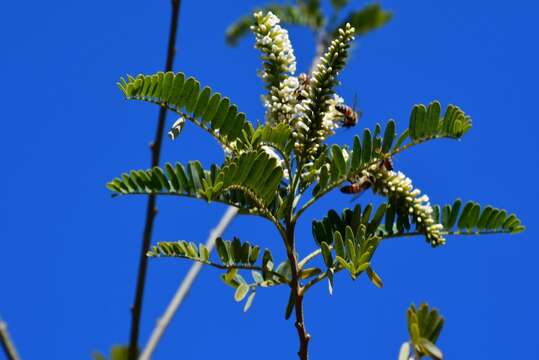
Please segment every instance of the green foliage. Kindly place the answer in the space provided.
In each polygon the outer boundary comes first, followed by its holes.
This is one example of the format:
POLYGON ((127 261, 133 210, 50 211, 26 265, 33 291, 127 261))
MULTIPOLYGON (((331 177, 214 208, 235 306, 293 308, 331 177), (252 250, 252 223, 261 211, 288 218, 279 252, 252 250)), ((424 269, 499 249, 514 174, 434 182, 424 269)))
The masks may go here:
POLYGON ((118 85, 127 99, 147 101, 164 106, 168 109, 174 111, 184 118, 189 120, 210 133, 227 149, 233 148, 232 142, 245 132, 249 133, 253 131, 252 126, 246 119, 245 114, 238 111, 237 106, 231 103, 230 99, 212 91, 208 86, 202 88, 198 80, 192 77, 187 78, 183 73, 159 72, 153 75, 137 75, 136 77, 128 76, 127 80, 122 78, 118 85))
MULTIPOLYGON (((128 350, 129 350, 128 346, 118 345, 112 347, 110 355, 109 360, 127 360, 128 358, 128 350)), ((107 360, 106 356, 99 352, 93 352, 92 355, 93 360, 107 360)))
POLYGON ((420 105, 415 105, 410 116, 409 129, 410 138, 414 142, 419 142, 427 139, 445 137, 457 139, 461 137, 470 129, 472 125, 470 117, 465 114, 462 110, 455 106, 449 105, 445 112, 443 118, 440 117, 441 107, 438 102, 433 102, 427 107, 420 105))
MULTIPOLYGON (((366 235, 387 238, 420 235, 426 236, 425 229, 416 222, 414 227, 413 215, 405 208, 397 206, 394 199, 389 199, 387 204, 383 204, 375 209, 370 203, 363 208, 358 204, 352 209, 344 209, 340 215, 332 209, 321 221, 316 220, 312 221, 312 233, 315 241, 320 247, 323 242, 333 246, 336 232, 344 239, 347 227, 354 230, 354 236, 361 225, 366 226, 366 235)), ((514 234, 526 230, 515 214, 507 215, 507 211, 490 206, 486 206, 481 210, 480 205, 474 202, 468 202, 462 209, 460 200, 456 200, 453 205, 445 205, 440 212, 440 205, 433 206, 432 218, 435 224, 440 224, 440 231, 442 235, 483 235, 497 233, 514 234)))
MULTIPOLYGON (((419 359, 425 356, 428 356, 436 360, 443 360, 443 354, 435 344, 440 334, 444 324, 444 319, 440 315, 437 310, 433 308, 429 309, 428 304, 424 303, 417 310, 413 304, 412 304, 407 312, 408 331, 410 336, 410 341, 416 354, 416 358, 419 359)), ((409 351, 409 347, 405 349, 401 349, 401 356, 398 358, 405 358, 405 351, 409 351)))
POLYGON ((199 262, 226 271, 221 277, 224 282, 235 289, 234 296, 235 301, 240 302, 247 298, 244 308, 245 312, 251 307, 257 288, 273 286, 283 284, 288 284, 291 280, 290 265, 288 261, 284 261, 275 268, 272 253, 266 248, 262 254, 258 245, 252 245, 248 242, 241 242, 237 237, 230 241, 219 238, 215 241, 219 261, 211 261, 210 256, 210 250, 203 244, 197 244, 181 240, 176 242, 159 242, 151 248, 147 255, 156 258, 181 258, 199 262), (238 272, 242 270, 250 270, 253 281, 249 282, 238 272))
POLYGON ((218 238, 216 242, 217 249, 219 257, 221 261, 224 265, 245 264, 253 265, 258 259, 260 252, 260 248, 257 246, 252 246, 247 242, 242 244, 237 237, 232 241, 225 241, 220 238, 218 238))
POLYGON ((339 10, 348 4, 348 0, 331 0, 331 4, 334 9, 338 11, 339 10))
POLYGON ((280 123, 276 125, 265 124, 267 125, 257 126, 251 138, 244 137, 238 145, 242 150, 257 149, 264 146, 270 147, 279 152, 282 158, 289 160, 290 155, 293 148, 293 141, 291 137, 292 133, 292 128, 288 125, 284 123, 280 123))
POLYGON ((363 208, 358 204, 352 209, 343 209, 341 216, 334 210, 330 210, 326 216, 321 221, 315 220, 312 223, 312 233, 315 241, 320 247, 323 242, 333 246, 336 236, 342 239, 347 239, 347 233, 351 233, 354 238, 367 237, 367 238, 379 235, 377 231, 384 218, 387 207, 385 204, 379 207, 374 211, 373 205, 369 204, 363 208), (365 227, 365 234, 360 236, 360 230, 365 227))
MULTIPOLYGON (((258 8, 254 12, 261 11, 265 13, 271 12, 281 19, 282 24, 307 27, 317 33, 328 33, 335 37, 338 29, 344 27, 346 23, 350 23, 354 27, 356 35, 364 35, 385 25, 392 17, 392 13, 381 8, 379 4, 369 4, 346 15, 341 23, 335 27, 335 21, 328 22, 325 18, 320 5, 320 1, 305 1, 299 0, 296 5, 284 4, 274 4, 258 8)), ((255 25, 255 21, 252 15, 247 15, 241 17, 227 28, 225 40, 230 45, 235 47, 241 38, 248 34, 251 26, 255 25)), ((340 15, 340 11, 348 4, 348 0, 331 0, 331 4, 335 12, 334 16, 335 20, 340 15)))
MULTIPOLYGON (((353 140, 353 145, 351 150, 346 147, 340 146, 335 144, 331 146, 331 151, 327 148, 323 149, 315 162, 320 164, 311 168, 311 171, 304 174, 303 179, 305 183, 310 184, 312 180, 316 180, 312 192, 313 196, 317 196, 326 192, 338 186, 348 179, 352 178, 371 166, 377 164, 379 161, 396 153, 397 149, 390 151, 391 145, 396 135, 395 130, 395 123, 392 119, 386 126, 383 137, 380 136, 380 131, 376 131, 374 135, 369 129, 365 129, 361 137, 356 135, 353 140)), ((377 123, 376 128, 382 128, 377 123)))
MULTIPOLYGON (((319 20, 306 12, 305 8, 289 5, 280 5, 275 4, 259 8, 254 12, 261 11, 264 13, 271 12, 279 18, 283 24, 304 26, 315 29, 319 20)), ((247 15, 242 17, 232 24, 227 28, 225 40, 229 45, 233 46, 237 45, 240 39, 249 33, 251 26, 255 25, 256 22, 252 15, 247 15)))
POLYGON ((355 35, 364 35, 373 30, 383 27, 392 17, 392 13, 388 11, 383 10, 379 4, 374 3, 366 6, 359 10, 351 12, 337 28, 333 33, 333 37, 335 37, 338 29, 343 27, 346 23, 350 23, 355 29, 355 35))
POLYGON ((324 24, 324 17, 321 11, 321 4, 320 0, 297 0, 298 6, 301 13, 307 18, 309 23, 310 23, 312 28, 317 29, 321 28, 324 24))
POLYGON ((230 160, 223 168, 221 173, 217 180, 219 185, 222 178, 222 190, 236 189, 241 191, 247 195, 253 202, 261 208, 266 208, 277 194, 277 189, 283 177, 283 170, 276 159, 264 151, 248 151, 241 154, 238 158, 230 160))
POLYGON ((134 194, 167 194, 199 198, 209 200, 205 194, 213 189, 217 174, 221 170, 214 165, 210 171, 204 170, 199 161, 191 161, 185 166, 177 162, 175 166, 167 162, 164 168, 156 167, 146 170, 132 170, 129 174, 125 173, 120 177, 113 180, 106 185, 109 189, 119 195, 134 194))
MULTIPOLYGON (((376 236, 367 236, 365 225, 361 225, 355 234, 351 227, 346 227, 344 239, 340 232, 334 232, 334 247, 338 264, 349 271, 353 279, 354 279, 361 273, 371 267, 370 261, 380 241, 380 238, 376 236)), ((330 264, 330 266, 335 266, 335 262, 334 264, 330 264)), ((373 273, 371 268, 371 274, 373 273)))
POLYGON ((316 166, 311 167, 303 175, 304 188, 314 183, 312 190, 313 196, 318 197, 337 187, 347 180, 351 180, 361 175, 363 171, 378 163, 383 159, 387 159, 413 146, 430 140, 446 138, 453 139, 460 139, 471 127, 471 119, 455 106, 449 105, 445 112, 445 116, 441 117, 440 106, 439 102, 435 101, 427 106, 421 105, 414 106, 410 118, 409 128, 399 135, 396 131, 396 124, 394 120, 389 120, 384 129, 381 124, 376 124, 374 130, 364 129, 363 134, 354 136, 352 150, 342 146, 332 145, 330 153, 328 148, 322 148, 315 162, 316 166))
MULTIPOLYGON (((198 245, 192 242, 187 242, 182 240, 177 242, 160 242, 148 252, 147 256, 152 257, 179 257, 205 263, 209 263, 209 251, 203 243, 198 245)), ((230 263, 234 265, 234 262, 230 263)))
POLYGON ((147 195, 151 194, 184 196, 202 199, 209 201, 216 201, 239 207, 247 213, 258 213, 269 214, 269 208, 272 201, 276 196, 277 189, 283 176, 283 171, 276 159, 263 150, 243 152, 239 157, 226 161, 222 168, 212 164, 210 171, 204 170, 198 161, 189 162, 187 166, 178 163, 174 166, 168 162, 164 168, 156 167, 152 169, 132 171, 128 174, 124 173, 121 177, 113 180, 107 184, 107 188, 120 195, 147 195))
POLYGON ((487 205, 482 208, 477 202, 469 201, 463 207, 461 199, 457 199, 453 204, 449 204, 442 207, 438 206, 434 206, 434 219, 443 225, 443 229, 448 233, 457 234, 477 234, 500 233, 507 233, 514 234, 522 232, 526 229, 515 214, 508 215, 506 210, 500 209, 487 205))
POLYGON ((382 281, 372 268, 370 262, 381 240, 376 231, 382 221, 386 206, 382 205, 373 213, 373 207, 369 204, 362 212, 359 204, 353 210, 345 208, 341 217, 332 209, 322 221, 313 221, 312 228, 313 237, 319 247, 325 264, 328 270, 326 274, 337 272, 345 268, 355 280, 362 272, 367 271, 369 278, 377 287, 382 287, 382 281))

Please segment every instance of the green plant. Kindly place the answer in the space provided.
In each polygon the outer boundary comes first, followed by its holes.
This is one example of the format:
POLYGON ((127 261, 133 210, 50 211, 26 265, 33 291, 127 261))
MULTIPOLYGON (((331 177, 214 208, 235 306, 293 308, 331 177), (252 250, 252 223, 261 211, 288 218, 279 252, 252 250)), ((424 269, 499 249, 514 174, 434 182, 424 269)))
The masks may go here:
POLYGON ((444 319, 441 317, 436 309, 429 309, 428 304, 423 303, 417 310, 413 304, 408 308, 407 315, 408 330, 410 337, 410 341, 402 344, 399 355, 399 360, 420 359, 426 355, 436 360, 444 359, 441 350, 435 344, 440 334, 444 324, 444 319))
MULTIPOLYGON (((223 281, 233 287, 235 301, 245 301, 244 310, 250 308, 258 287, 289 286, 290 294, 285 313, 287 319, 294 314, 300 345, 298 356, 307 360, 310 336, 306 328, 302 302, 311 287, 326 280, 332 292, 336 272, 346 271, 354 280, 365 273, 375 286, 382 287, 382 281, 373 268, 372 259, 385 238, 421 236, 433 247, 443 245, 447 235, 474 235, 521 232, 525 229, 517 217, 502 210, 469 202, 463 206, 460 200, 445 206, 431 205, 428 197, 412 186, 411 180, 402 173, 393 170, 392 157, 417 145, 436 139, 461 139, 473 125, 469 116, 456 106, 450 105, 443 110, 438 102, 413 106, 407 128, 397 134, 397 123, 392 120, 363 131, 350 145, 328 145, 327 141, 343 124, 345 101, 336 94, 338 75, 345 67, 350 45, 358 31, 349 22, 332 32, 325 32, 327 49, 313 65, 312 74, 295 77, 295 56, 286 30, 279 25, 280 19, 272 13, 257 12, 249 23, 256 38, 256 48, 262 52, 263 68, 261 75, 267 91, 263 98, 266 109, 266 123, 256 126, 227 98, 182 73, 162 72, 121 79, 119 86, 126 98, 154 103, 177 113, 180 117, 169 132, 172 139, 178 138, 187 122, 202 128, 222 146, 225 156, 224 162, 204 169, 199 162, 170 164, 145 170, 133 170, 111 181, 107 187, 117 195, 172 195, 224 203, 238 208, 240 213, 260 216, 271 222, 280 234, 287 257, 277 262, 270 251, 236 238, 230 241, 217 239, 218 256, 213 259, 206 245, 182 241, 157 243, 148 253, 151 258, 175 257, 199 262, 223 270, 223 281), (296 223, 306 209, 340 186, 344 192, 358 193, 370 189, 385 200, 377 207, 370 204, 343 210, 340 214, 332 209, 322 221, 313 220, 314 250, 303 257, 296 250, 296 223), (312 266, 312 259, 322 257, 325 266, 312 266), (245 272, 250 272, 252 280, 246 280, 245 272)), ((434 342, 427 335, 417 338, 413 332, 412 341, 417 355, 434 355, 423 340, 434 342)), ((303 7, 314 2, 300 2, 303 7)), ((417 315, 420 329, 422 316, 417 315)))

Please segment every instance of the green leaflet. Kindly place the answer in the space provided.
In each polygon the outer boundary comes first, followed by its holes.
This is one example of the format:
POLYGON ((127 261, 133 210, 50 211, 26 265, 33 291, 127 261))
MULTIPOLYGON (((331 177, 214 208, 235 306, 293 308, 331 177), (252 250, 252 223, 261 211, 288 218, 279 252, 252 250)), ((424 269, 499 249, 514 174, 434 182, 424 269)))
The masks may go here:
POLYGON ((249 290, 249 286, 247 284, 243 284, 243 283, 237 287, 234 295, 234 299, 238 302, 242 301, 245 297, 247 294, 249 290))
MULTIPOLYGON (((267 6, 256 10, 266 12, 271 11, 281 19, 281 24, 286 24, 303 26, 316 29, 323 23, 323 16, 318 5, 317 7, 309 6, 277 5, 267 6)), ((355 35, 364 35, 385 25, 392 17, 391 12, 384 10, 377 4, 369 4, 358 10, 351 12, 339 26, 334 29, 342 28, 347 22, 356 28, 355 35)), ((252 15, 246 15, 237 20, 227 28, 225 38, 227 43, 232 46, 236 46, 240 39, 249 33, 250 26, 254 25, 254 21, 252 15)), ((335 9, 340 9, 345 6, 348 2, 347 0, 332 0, 331 2, 335 9)), ((338 34, 336 29, 333 38, 338 34)))
POLYGON ((396 135, 396 125, 394 120, 390 120, 386 126, 386 128, 384 134, 382 146, 382 153, 388 153, 390 149, 396 135))
POLYGON ((343 152, 339 146, 337 145, 332 145, 331 149, 332 157, 333 162, 332 160, 333 167, 337 169, 338 173, 342 173, 343 174, 347 172, 348 168, 346 161, 343 156, 343 152))
POLYGON ((256 294, 256 291, 252 291, 250 295, 248 297, 246 301, 244 306, 243 311, 246 312, 249 310, 252 305, 254 298, 256 294))

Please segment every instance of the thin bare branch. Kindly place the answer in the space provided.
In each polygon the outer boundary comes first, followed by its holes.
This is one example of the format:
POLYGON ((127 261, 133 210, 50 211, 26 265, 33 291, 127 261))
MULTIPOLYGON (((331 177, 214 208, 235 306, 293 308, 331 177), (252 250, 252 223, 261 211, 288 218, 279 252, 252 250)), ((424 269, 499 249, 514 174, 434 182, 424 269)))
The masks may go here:
MULTIPOLYGON (((151 239, 154 221, 157 212, 155 195, 149 195, 147 204, 146 217, 141 248, 134 303, 132 307, 132 319, 130 335, 128 359, 135 360, 137 356, 139 332, 147 267, 148 261, 146 254, 148 251, 151 239)), ((172 10, 170 28, 169 33, 165 71, 171 71, 173 64, 176 51, 175 47, 179 17, 179 13, 181 2, 180 0, 171 0, 172 10)), ((167 110, 165 107, 160 107, 155 137, 153 142, 150 147, 151 151, 151 161, 152 167, 159 165, 161 149, 167 110)))
POLYGON ((4 321, 0 321, 0 342, 8 360, 20 360, 20 357, 17 351, 8 331, 7 325, 4 321))
MULTIPOLYGON (((163 334, 173 317, 185 298, 202 267, 203 263, 195 262, 192 266, 180 285, 162 317, 157 320, 157 324, 153 330, 149 340, 138 360, 149 360, 153 353, 163 334)), ((230 206, 225 213, 218 224, 217 227, 212 230, 206 242, 206 246, 210 254, 214 247, 216 239, 220 237, 238 212, 237 208, 230 206)))

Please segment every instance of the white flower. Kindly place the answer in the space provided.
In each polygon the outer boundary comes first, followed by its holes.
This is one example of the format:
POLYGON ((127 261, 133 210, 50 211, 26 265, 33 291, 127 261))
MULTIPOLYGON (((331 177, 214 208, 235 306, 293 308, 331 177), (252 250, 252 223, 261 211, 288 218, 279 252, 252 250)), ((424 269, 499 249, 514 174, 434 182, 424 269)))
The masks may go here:
POLYGON ((259 75, 267 84, 270 93, 263 98, 264 104, 267 110, 266 115, 267 121, 272 124, 286 121, 290 122, 300 109, 295 92, 299 85, 298 79, 292 76, 296 70, 296 60, 292 46, 288 35, 288 31, 279 25, 280 19, 271 12, 264 15, 262 12, 258 12, 254 14, 257 23, 251 27, 255 35, 256 39, 255 47, 263 53, 262 58, 264 61, 264 68, 259 75))
POLYGON ((334 107, 338 104, 343 104, 344 102, 343 98, 335 94, 333 98, 327 101, 328 105, 329 105, 328 110, 324 115, 322 121, 322 125, 323 137, 326 138, 334 134, 334 130, 339 127, 342 118, 342 114, 334 107))
POLYGON ((369 171, 376 180, 374 187, 375 191, 392 196, 396 196, 404 201, 403 208, 412 216, 416 223, 419 231, 422 231, 433 246, 442 245, 445 241, 442 234, 443 226, 440 224, 435 224, 432 215, 434 211, 429 202, 429 197, 426 195, 419 196, 422 191, 413 188, 412 181, 401 172, 396 172, 385 169, 383 166, 376 165, 374 169, 370 166, 369 171))
POLYGON ((302 105, 297 101, 296 90, 299 86, 298 79, 292 76, 288 76, 280 83, 279 87, 271 87, 270 94, 264 97, 264 105, 267 110, 267 118, 270 123, 288 122, 303 110, 302 105))
POLYGON ((255 47, 265 53, 267 57, 274 60, 280 66, 282 70, 293 74, 296 69, 296 59, 288 35, 288 31, 284 29, 279 25, 280 19, 271 12, 268 12, 265 16, 262 12, 258 12, 254 14, 254 16, 257 22, 252 28, 253 32, 255 33, 256 39, 255 47))

